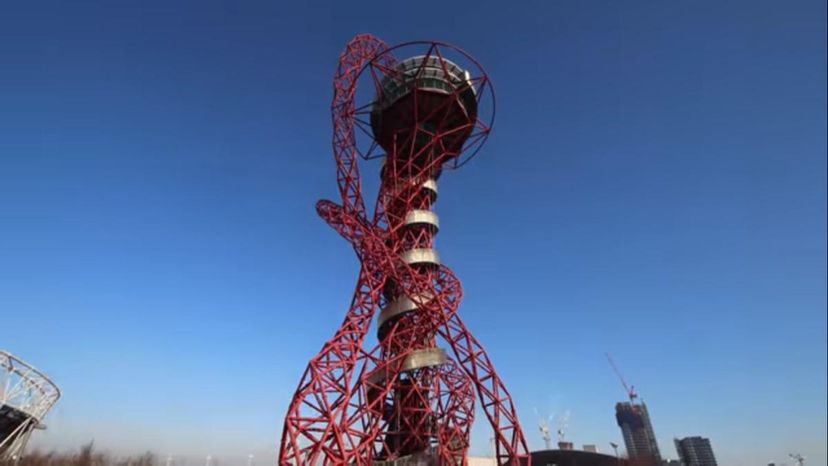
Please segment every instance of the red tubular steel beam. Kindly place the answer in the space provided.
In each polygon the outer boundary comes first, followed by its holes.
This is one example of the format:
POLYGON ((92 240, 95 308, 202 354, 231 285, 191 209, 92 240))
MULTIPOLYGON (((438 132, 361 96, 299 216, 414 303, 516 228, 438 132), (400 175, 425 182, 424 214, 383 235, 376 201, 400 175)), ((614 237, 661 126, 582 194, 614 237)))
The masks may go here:
POLYGON ((318 214, 352 245, 362 265, 351 305, 337 332, 310 361, 288 409, 281 438, 279 465, 359 465, 390 464, 402 458, 429 457, 430 464, 465 465, 476 397, 494 432, 496 460, 499 465, 529 465, 530 457, 513 401, 482 346, 465 326, 457 312, 462 295, 462 286, 451 270, 440 262, 433 243, 440 224, 431 209, 437 197, 436 183, 444 167, 457 168, 474 155, 489 134, 494 114, 492 85, 476 61, 457 48, 435 42, 406 44, 392 48, 370 35, 355 36, 340 58, 334 82, 333 117, 333 143, 341 205, 324 199, 317 204, 318 214), (385 152, 381 183, 373 214, 370 219, 363 198, 357 156, 374 159, 380 150, 385 152), (357 106, 357 85, 362 76, 372 80, 377 99, 366 105, 357 106), (426 52, 400 62, 392 55, 393 50, 412 45, 421 45, 426 52), (457 53, 476 68, 476 76, 443 57, 446 51, 457 53), (365 349, 365 342, 372 320, 380 309, 376 347, 365 349), (492 96, 490 121, 482 121, 478 114, 485 90, 492 96), (357 143, 356 128, 370 138, 369 148, 363 151, 357 143))

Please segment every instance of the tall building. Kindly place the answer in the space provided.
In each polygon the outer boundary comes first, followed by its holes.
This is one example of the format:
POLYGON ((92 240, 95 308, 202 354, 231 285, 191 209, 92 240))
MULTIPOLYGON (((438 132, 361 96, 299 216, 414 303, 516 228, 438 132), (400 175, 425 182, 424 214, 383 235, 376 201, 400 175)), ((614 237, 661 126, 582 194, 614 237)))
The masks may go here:
POLYGON ((698 436, 686 437, 682 439, 674 439, 677 452, 683 466, 717 466, 717 465, 709 439, 698 436))
POLYGON ((618 425, 621 429, 627 453, 629 459, 647 463, 661 464, 661 457, 655 435, 645 403, 618 402, 616 406, 616 418, 618 425))

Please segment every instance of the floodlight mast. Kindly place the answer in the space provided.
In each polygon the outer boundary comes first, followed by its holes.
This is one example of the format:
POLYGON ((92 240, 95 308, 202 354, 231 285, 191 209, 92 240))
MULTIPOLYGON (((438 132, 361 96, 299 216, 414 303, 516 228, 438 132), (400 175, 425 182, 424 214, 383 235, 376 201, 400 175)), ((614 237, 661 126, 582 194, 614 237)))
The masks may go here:
POLYGON ((495 455, 498 465, 529 464, 528 448, 511 397, 482 346, 464 324, 457 312, 462 294, 460 280, 441 262, 433 243, 440 223, 432 208, 437 198, 437 181, 445 168, 458 168, 477 152, 490 132, 494 116, 494 94, 487 75, 473 58, 456 48, 437 42, 410 43, 391 48, 371 35, 355 36, 342 53, 334 82, 333 117, 333 142, 341 204, 323 200, 316 205, 320 216, 351 243, 362 265, 353 301, 340 328, 309 363, 287 412, 281 442, 279 465, 378 465, 427 457, 440 465, 465 465, 476 395, 493 430, 495 455), (366 210, 357 159, 383 158, 380 188, 372 215, 366 210), (363 347, 374 315, 378 314, 377 345, 370 350, 363 347), (358 102, 361 79, 376 93, 363 104, 358 102), (412 58, 399 61, 393 56, 401 52, 412 58))

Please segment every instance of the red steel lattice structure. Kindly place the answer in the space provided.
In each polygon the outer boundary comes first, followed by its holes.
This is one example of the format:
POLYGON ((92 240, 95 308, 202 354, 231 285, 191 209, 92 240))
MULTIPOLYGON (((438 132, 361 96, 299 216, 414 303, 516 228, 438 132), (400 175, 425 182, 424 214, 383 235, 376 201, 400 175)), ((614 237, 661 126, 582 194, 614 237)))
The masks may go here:
POLYGON ((341 205, 324 199, 317 204, 318 214, 352 245, 362 265, 353 300, 342 325, 308 365, 290 405, 281 437, 280 465, 368 465, 410 460, 446 465, 465 464, 476 396, 493 431, 497 464, 529 464, 528 450, 512 399, 482 346, 466 327, 457 312, 462 294, 461 284, 450 269, 441 263, 433 243, 440 224, 431 207, 437 199, 437 181, 444 168, 457 168, 477 152, 491 130, 494 114, 494 95, 489 79, 475 60, 455 47, 435 42, 410 43, 391 48, 371 35, 355 36, 341 56, 334 83, 333 116, 333 143, 341 205), (373 213, 369 214, 363 198, 358 159, 383 158, 379 191, 373 213), (370 81, 373 94, 365 105, 358 104, 358 82, 370 81), (366 338, 378 310, 377 344, 369 350, 366 338), (403 61, 396 60, 393 53, 419 47, 421 53, 403 61), (464 62, 466 70, 443 56, 448 53, 464 62))

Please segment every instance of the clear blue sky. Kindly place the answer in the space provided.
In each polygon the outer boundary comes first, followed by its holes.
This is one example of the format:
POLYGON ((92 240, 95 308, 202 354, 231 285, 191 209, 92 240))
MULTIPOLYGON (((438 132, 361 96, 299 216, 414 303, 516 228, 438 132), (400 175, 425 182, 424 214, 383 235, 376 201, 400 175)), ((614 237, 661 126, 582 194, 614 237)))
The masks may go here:
MULTIPOLYGON (((51 374, 66 393, 36 443, 65 449, 89 440, 113 451, 235 456, 274 450, 287 403, 306 363, 340 323, 353 289, 358 265, 351 249, 314 214, 316 199, 336 196, 330 137, 331 80, 338 54, 354 33, 373 32, 391 44, 420 38, 450 41, 470 51, 486 66, 497 88, 498 118, 490 142, 474 162, 442 178, 438 209, 443 227, 437 242, 442 255, 464 281, 466 297, 460 312, 489 351, 516 398, 532 447, 542 446, 533 410, 571 412, 569 437, 577 444, 621 441, 612 408, 625 395, 602 354, 609 350, 648 403, 663 452, 674 458, 671 436, 707 435, 724 465, 764 464, 798 450, 813 464, 826 464, 826 6, 824 1, 612 2, 461 3, 233 2, 8 2, 0 17, 0 344, 51 374)), ((486 453, 486 435, 479 430, 474 449, 486 453)))

